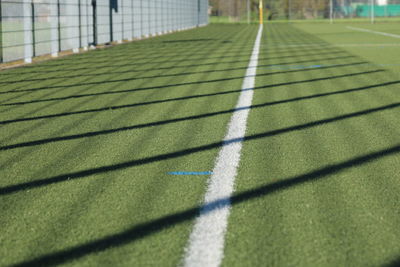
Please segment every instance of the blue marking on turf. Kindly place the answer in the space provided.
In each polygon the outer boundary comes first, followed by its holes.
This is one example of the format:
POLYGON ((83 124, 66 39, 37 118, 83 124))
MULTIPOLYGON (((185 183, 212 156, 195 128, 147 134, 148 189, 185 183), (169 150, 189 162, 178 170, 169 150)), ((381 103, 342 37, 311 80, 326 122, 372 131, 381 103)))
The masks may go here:
POLYGON ((173 172, 168 172, 168 174, 173 175, 211 175, 212 173, 212 171, 198 172, 190 172, 180 171, 177 171, 173 172))

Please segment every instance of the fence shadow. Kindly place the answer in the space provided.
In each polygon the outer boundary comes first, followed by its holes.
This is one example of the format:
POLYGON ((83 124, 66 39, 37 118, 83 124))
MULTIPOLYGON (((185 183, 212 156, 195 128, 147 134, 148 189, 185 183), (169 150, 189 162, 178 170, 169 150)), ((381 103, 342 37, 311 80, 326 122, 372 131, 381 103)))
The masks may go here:
MULTIPOLYGON (((78 245, 64 250, 47 254, 32 260, 21 262, 14 265, 19 267, 26 266, 47 266, 56 265, 69 262, 73 260, 81 258, 92 253, 104 251, 110 248, 116 248, 136 241, 165 229, 169 228, 186 221, 192 220, 198 216, 200 210, 210 212, 222 207, 230 203, 234 206, 243 202, 249 201, 260 198, 303 184, 329 178, 328 176, 371 162, 396 154, 400 152, 400 145, 385 149, 361 156, 342 162, 326 166, 316 170, 300 175, 286 178, 281 181, 267 184, 242 192, 236 194, 229 199, 219 199, 203 206, 198 206, 176 213, 172 214, 144 223, 134 226, 127 230, 111 235, 83 244, 78 245)), ((397 266, 398 260, 388 266, 397 266)))

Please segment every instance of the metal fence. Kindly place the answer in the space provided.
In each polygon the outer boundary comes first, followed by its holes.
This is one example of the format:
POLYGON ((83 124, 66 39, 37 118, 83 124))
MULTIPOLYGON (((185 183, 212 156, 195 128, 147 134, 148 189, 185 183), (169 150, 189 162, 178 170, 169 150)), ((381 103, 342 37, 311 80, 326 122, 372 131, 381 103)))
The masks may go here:
POLYGON ((72 50, 76 52, 81 48, 86 49, 93 45, 101 44, 151 36, 204 25, 208 23, 208 0, 0 0, 0 62, 7 62, 22 59, 30 63, 33 57, 48 54, 55 56, 61 51, 72 50))
POLYGON ((287 0, 279 2, 281 4, 270 5, 270 18, 274 19, 285 18, 285 17, 289 20, 304 20, 327 19, 331 21, 344 19, 351 20, 371 20, 373 23, 375 19, 381 19, 400 18, 400 0, 318 0, 320 1, 312 0, 287 0))
MULTIPOLYGON (((265 20, 285 20, 289 21, 296 20, 324 20, 331 21, 347 19, 348 20, 369 20, 372 22, 386 20, 400 19, 400 0, 263 0, 265 11, 265 20)), ((258 6, 259 0, 210 0, 211 14, 210 18, 212 22, 254 22, 258 20, 258 6)))

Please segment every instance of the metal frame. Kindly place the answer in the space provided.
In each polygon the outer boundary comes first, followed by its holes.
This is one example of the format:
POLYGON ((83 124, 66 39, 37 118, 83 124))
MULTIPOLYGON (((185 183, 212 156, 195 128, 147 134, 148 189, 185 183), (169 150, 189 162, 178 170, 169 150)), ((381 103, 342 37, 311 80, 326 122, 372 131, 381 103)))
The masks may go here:
POLYGON ((0 1, 0 63, 3 63, 3 26, 2 21, 3 23, 2 16, 2 7, 1 0, 0 1))
POLYGON ((206 17, 206 11, 207 0, 117 0, 110 1, 84 0, 69 1, 53 0, 49 3, 40 3, 35 0, 26 0, 22 1, 8 0, 14 8, 19 8, 19 4, 23 3, 23 19, 18 9, 7 14, 7 22, 9 17, 16 20, 24 26, 16 32, 23 36, 24 42, 11 41, 10 45, 5 47, 10 36, 6 34, 6 26, 2 12, 9 12, 4 0, 0 0, 0 63, 7 61, 23 59, 29 63, 34 56, 48 53, 55 57, 63 50, 70 49, 76 52, 81 48, 86 48, 91 45, 96 45, 100 42, 105 43, 143 37, 145 35, 156 35, 179 30, 197 27, 207 22, 206 17), (41 27, 40 17, 47 17, 51 26, 45 29, 41 27), (9 50, 18 47, 24 47, 24 53, 20 52, 7 54, 9 50), (51 38, 43 41, 41 37, 43 29, 51 38), (41 5, 48 5, 49 8, 42 9, 41 5), (40 44, 46 42, 46 47, 40 44), (118 33, 113 31, 118 29, 118 33))

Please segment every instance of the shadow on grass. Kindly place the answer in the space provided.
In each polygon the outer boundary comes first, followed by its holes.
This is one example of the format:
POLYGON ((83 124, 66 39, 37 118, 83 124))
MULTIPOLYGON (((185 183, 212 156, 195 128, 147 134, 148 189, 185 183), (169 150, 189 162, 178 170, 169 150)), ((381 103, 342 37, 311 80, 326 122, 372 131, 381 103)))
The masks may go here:
MULTIPOLYGON (((55 176, 3 187, 0 188, 0 195, 6 195, 30 189, 38 188, 49 185, 81 178, 102 173, 121 170, 133 167, 170 159, 177 158, 204 151, 217 148, 231 143, 242 142, 243 138, 239 138, 209 144, 158 155, 135 160, 128 161, 116 164, 89 169, 55 176)), ((353 118, 399 107, 400 103, 394 103, 394 104, 347 114, 335 117, 311 122, 261 133, 244 137, 244 141, 250 141, 273 136, 306 129, 331 123, 340 121, 346 119, 353 118)), ((37 145, 49 142, 61 141, 66 140, 112 133, 116 131, 130 130, 134 127, 125 127, 128 129, 112 129, 108 131, 102 131, 80 135, 65 137, 53 138, 53 141, 48 140, 34 141, 29 143, 16 144, 13 148, 11 144, 8 149, 25 146, 37 145)), ((238 110, 250 108, 246 107, 238 110)))
MULTIPOLYGON (((137 103, 124 105, 112 106, 100 108, 68 112, 59 113, 47 115, 32 117, 0 121, 0 125, 2 125, 20 122, 46 119, 62 117, 88 113, 99 112, 121 109, 130 108, 139 106, 148 105, 158 104, 170 102, 187 100, 196 98, 207 97, 237 93, 243 90, 239 90, 223 91, 223 92, 207 94, 195 95, 174 98, 137 103)), ((390 82, 382 83, 372 85, 349 89, 325 93, 304 96, 281 100, 263 103, 263 104, 252 105, 251 108, 256 108, 270 106, 315 98, 341 94, 349 93, 371 89, 398 84, 400 83, 400 81, 394 81, 390 82)), ((229 110, 230 113, 233 110, 229 110)), ((226 113, 223 110, 222 113, 226 113)))
POLYGON ((400 257, 392 261, 387 264, 382 265, 385 267, 399 267, 400 265, 400 257))
MULTIPOLYGON (((100 131, 88 132, 80 134, 65 136, 48 138, 44 139, 8 145, 0 147, 0 150, 6 150, 24 147, 34 146, 56 142, 103 135, 125 131, 150 127, 158 126, 190 120, 201 119, 235 112, 235 108, 226 110, 178 118, 141 124, 105 130, 100 131)), ((238 93, 242 90, 235 90, 231 91, 193 96, 177 98, 166 100, 154 101, 142 103, 109 107, 98 109, 62 114, 57 114, 32 118, 27 118, 18 120, 6 121, 0 122, 0 125, 20 121, 24 121, 41 119, 55 117, 87 113, 105 111, 151 104, 173 101, 185 100, 193 98, 204 97, 234 93, 238 93)), ((350 89, 326 93, 312 95, 277 101, 268 102, 260 104, 252 105, 245 109, 253 109, 305 100, 322 97, 360 91, 387 86, 400 83, 400 81, 386 83, 350 89)), ((398 106, 397 102, 396 104, 386 106, 369 110, 372 112, 383 110, 389 108, 394 108, 398 106)))
MULTIPOLYGON (((59 101, 78 98, 105 95, 126 93, 151 90, 161 89, 184 86, 212 83, 230 81, 234 80, 243 79, 243 77, 234 77, 217 79, 183 83, 139 88, 131 89, 110 91, 86 94, 80 94, 61 97, 42 99, 33 100, 29 101, 24 101, 8 103, 4 103, 0 104, 0 106, 11 106, 31 104, 44 102, 55 101, 59 101)), ((374 70, 354 73, 349 73, 340 75, 332 76, 332 75, 325 77, 303 80, 288 82, 257 87, 254 89, 262 88, 266 88, 284 86, 312 82, 343 78, 374 73, 383 72, 383 69, 374 70)), ((337 65, 302 69, 298 70, 282 71, 263 73, 258 74, 257 77, 266 76, 304 71, 320 70, 323 69, 344 67, 353 66, 364 64, 364 62, 357 62, 355 63, 343 64, 337 65)), ((126 81, 133 80, 135 79, 120 79, 118 80, 107 81, 107 83, 121 82, 126 81)), ((81 85, 98 85, 106 83, 104 82, 97 82, 93 83, 87 83, 81 85)), ((73 86, 66 86, 61 87, 74 87, 73 86)))
MULTIPOLYGON (((90 254, 95 253, 122 246, 156 233, 184 222, 195 218, 199 215, 200 210, 210 212, 229 204, 236 205, 244 202, 249 201, 282 191, 292 187, 307 183, 329 178, 328 176, 336 174, 346 170, 396 154, 400 152, 400 145, 399 145, 350 159, 346 161, 326 166, 322 168, 300 175, 287 178, 281 181, 271 183, 236 194, 228 199, 220 199, 202 206, 195 207, 173 214, 169 215, 144 223, 134 226, 127 230, 100 238, 96 240, 59 251, 47 254, 34 259, 15 264, 14 266, 44 266, 57 265, 81 258, 90 254)), ((394 261, 390 266, 397 266, 398 261, 394 261)))
POLYGON ((162 41, 162 43, 184 43, 191 42, 189 43, 194 42, 206 42, 215 41, 218 39, 210 38, 206 38, 202 39, 188 39, 174 40, 170 40, 162 41))
MULTIPOLYGON (((159 64, 179 62, 205 60, 203 59, 209 60, 228 59, 230 58, 247 57, 250 55, 250 51, 249 54, 245 54, 229 56, 193 58, 183 60, 179 60, 175 61, 169 60, 154 62, 149 61, 147 62, 135 63, 117 64, 111 65, 104 62, 105 65, 96 65, 96 67, 91 67, 87 66, 78 68, 65 69, 57 70, 35 71, 31 71, 26 74, 44 74, 64 72, 83 71, 89 71, 93 70, 95 71, 101 68, 108 68, 113 69, 122 67, 137 66, 142 66, 145 64, 159 64)), ((194 68, 202 66, 208 66, 215 65, 223 63, 227 64, 242 63, 248 63, 249 59, 239 61, 238 60, 232 61, 226 61, 228 62, 220 61, 215 62, 200 64, 193 64, 180 66, 172 65, 168 67, 164 68, 155 68, 140 70, 130 70, 127 72, 152 71, 166 69, 170 70, 180 68, 194 68)), ((297 55, 292 55, 273 57, 264 58, 260 57, 259 59, 269 59, 267 60, 277 59, 294 58, 306 56, 326 55, 339 54, 348 54, 342 51, 337 51, 318 53, 313 53, 297 55)), ((12 84, 20 82, 40 81, 44 81, 48 80, 47 76, 46 78, 27 79, 23 80, 11 81, 6 81, 2 84, 12 84)), ((64 78, 76 78, 81 77, 86 75, 77 74, 73 76, 64 78)), ((56 65, 46 66, 47 67, 51 67, 58 66, 62 67, 66 65, 60 64, 56 65)), ((57 77, 53 77, 50 79, 62 79, 63 77, 58 76, 57 77)), ((0 92, 0 94, 15 92, 16 91, 7 91, 5 92, 0 92)), ((99 75, 105 74, 106 73, 100 73, 99 75)), ((80 66, 84 63, 79 63, 80 66)), ((118 71, 113 73, 118 74, 118 71)), ((21 90, 22 92, 25 90, 21 90)))
MULTIPOLYGON (((139 106, 157 104, 177 101, 181 101, 205 97, 209 97, 230 94, 234 93, 238 93, 243 90, 233 90, 207 94, 195 95, 190 96, 167 99, 122 105, 110 106, 100 108, 77 111, 52 114, 40 116, 30 117, 15 119, 0 121, 0 125, 3 125, 27 121, 31 121, 68 116, 90 113, 97 112, 101 112, 120 109, 131 108, 139 106)), ((360 91, 371 89, 398 84, 400 83, 400 81, 393 81, 389 82, 366 86, 350 89, 336 91, 325 93, 311 95, 276 101, 268 102, 262 104, 252 105, 251 108, 256 108, 269 106, 299 101, 321 97, 346 93, 350 93, 360 91)), ((221 114, 225 113, 225 111, 221 111, 221 114)), ((185 117, 189 119, 191 117, 185 117)), ((229 110, 230 113, 232 110, 229 110)))
MULTIPOLYGON (((27 80, 17 81, 12 81, 0 82, 0 84, 14 84, 20 82, 46 81, 54 79, 56 80, 61 79, 73 79, 79 77, 97 77, 100 75, 127 74, 125 73, 139 73, 148 71, 163 70, 171 70, 171 67, 164 67, 160 68, 153 68, 137 70, 129 70, 113 72, 96 73, 92 73, 77 75, 65 76, 61 76, 45 78, 36 78, 27 80)), ((246 67, 229 68, 209 70, 204 71, 188 72, 181 72, 173 74, 169 74, 149 76, 136 77, 133 79, 152 79, 170 77, 179 76, 183 76, 201 74, 210 73, 225 72, 230 71, 247 69, 247 65, 246 67)), ((284 65, 289 65, 310 62, 324 61, 344 59, 354 58, 356 56, 340 56, 338 57, 314 59, 301 60, 303 61, 286 62, 280 63, 279 66, 284 65)), ((24 92, 24 90, 14 90, 10 91, 0 92, 0 94, 16 93, 20 92, 24 92)), ((258 65, 258 68, 276 66, 276 64, 268 64, 266 65, 258 65)), ((173 69, 181 67, 183 68, 192 67, 192 65, 188 65, 184 66, 174 66, 173 69)), ((33 90, 31 89, 24 89, 27 90, 33 90)))

